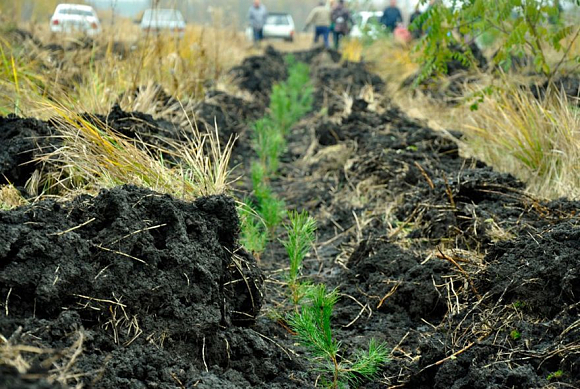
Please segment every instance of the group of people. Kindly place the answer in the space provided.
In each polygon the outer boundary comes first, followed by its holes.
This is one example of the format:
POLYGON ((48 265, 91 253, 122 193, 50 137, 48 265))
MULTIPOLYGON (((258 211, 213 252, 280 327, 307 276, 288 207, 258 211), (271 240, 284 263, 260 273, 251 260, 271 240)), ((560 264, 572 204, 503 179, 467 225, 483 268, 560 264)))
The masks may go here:
MULTIPOLYGON (((326 47, 330 47, 330 41, 329 37, 332 32, 334 47, 338 48, 340 40, 342 37, 348 34, 353 21, 352 16, 349 10, 346 6, 344 0, 338 0, 335 5, 335 0, 329 0, 328 5, 326 1, 320 1, 319 5, 312 10, 306 21, 305 31, 311 26, 315 26, 315 43, 318 43, 319 39, 322 38, 326 47)), ((266 7, 258 0, 254 0, 248 12, 248 19, 253 31, 254 42, 260 42, 263 38, 263 30, 268 14, 266 7)))
MULTIPOLYGON (((315 27, 314 41, 316 45, 321 37, 326 47, 329 47, 329 36, 332 32, 334 42, 334 46, 337 50, 341 38, 349 33, 353 20, 350 12, 345 4, 345 0, 339 0, 337 4, 332 0, 328 1, 320 1, 319 5, 312 10, 307 19, 305 29, 306 30, 311 26, 315 27)), ((403 15, 397 4, 397 0, 390 0, 390 4, 383 12, 380 22, 387 32, 397 35, 402 33, 409 35, 408 40, 412 38, 408 31, 403 25, 403 15)), ((414 22, 416 18, 420 16, 419 3, 410 18, 410 25, 414 22)), ((422 33, 420 26, 413 31, 413 37, 418 38, 422 33)), ((430 0, 429 8, 433 7, 438 0, 430 0)), ((407 35, 402 38, 407 41, 407 35)))
POLYGON ((332 0, 327 3, 321 0, 318 5, 311 11, 306 21, 305 31, 311 26, 315 26, 315 34, 314 39, 315 45, 322 37, 325 47, 330 47, 329 37, 332 33, 334 48, 338 49, 341 38, 348 34, 353 21, 351 13, 343 0, 338 0, 337 4, 332 0))
MULTIPOLYGON (((317 6, 311 11, 306 21, 304 31, 313 26, 315 30, 314 39, 316 45, 322 37, 325 47, 330 47, 330 37, 332 34, 334 48, 338 49, 341 38, 348 34, 353 23, 352 15, 344 0, 321 0, 317 6)), ((260 42, 263 38, 263 30, 268 14, 265 6, 258 0, 253 0, 253 4, 250 8, 248 16, 250 24, 253 30, 254 38, 254 42, 260 42)), ((390 0, 390 4, 383 12, 380 22, 388 32, 397 34, 397 29, 401 28, 408 32, 407 30, 402 27, 403 17, 401 11, 397 5, 397 0, 390 0)), ((412 24, 416 18, 421 16, 418 5, 410 18, 410 24, 412 24)), ((414 29, 413 36, 416 38, 421 35, 421 28, 414 29)), ((439 0, 430 0, 430 8, 439 0)))

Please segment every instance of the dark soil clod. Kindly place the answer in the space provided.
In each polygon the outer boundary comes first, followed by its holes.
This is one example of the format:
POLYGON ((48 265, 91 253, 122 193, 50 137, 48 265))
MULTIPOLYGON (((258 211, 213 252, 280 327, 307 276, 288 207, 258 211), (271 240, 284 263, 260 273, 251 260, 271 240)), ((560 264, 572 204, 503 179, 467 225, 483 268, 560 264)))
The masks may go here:
POLYGON ((143 189, 120 187, 100 194, 97 198, 82 196, 69 203, 46 201, 10 212, 0 212, 0 295, 11 296, 0 321, 3 334, 9 335, 22 328, 19 342, 45 348, 69 345, 76 332, 84 334, 83 353, 75 364, 75 371, 89 372, 81 381, 100 387, 144 387, 153 384, 170 387, 175 383, 170 374, 176 374, 182 382, 196 381, 202 378, 207 365, 214 374, 228 367, 237 373, 240 387, 271 379, 288 360, 279 349, 246 327, 254 323, 262 303, 262 274, 252 257, 237 248, 238 221, 234 201, 224 196, 201 198, 193 203, 187 203, 143 189))

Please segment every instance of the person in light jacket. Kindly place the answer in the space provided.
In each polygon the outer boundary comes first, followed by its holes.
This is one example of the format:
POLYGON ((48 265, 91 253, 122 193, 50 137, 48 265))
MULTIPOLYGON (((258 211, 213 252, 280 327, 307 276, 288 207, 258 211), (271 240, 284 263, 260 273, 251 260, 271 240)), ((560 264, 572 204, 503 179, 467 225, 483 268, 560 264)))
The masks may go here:
POLYGON ((325 5, 325 1, 320 1, 318 6, 315 7, 310 13, 306 21, 306 25, 304 29, 306 31, 311 25, 315 25, 315 29, 314 44, 318 43, 319 38, 322 36, 324 44, 327 49, 329 46, 329 37, 331 21, 331 9, 325 5))
POLYGON ((250 25, 253 30, 253 35, 254 43, 257 44, 263 39, 263 30, 268 14, 266 7, 258 0, 254 0, 253 4, 250 8, 248 13, 248 17, 250 25))

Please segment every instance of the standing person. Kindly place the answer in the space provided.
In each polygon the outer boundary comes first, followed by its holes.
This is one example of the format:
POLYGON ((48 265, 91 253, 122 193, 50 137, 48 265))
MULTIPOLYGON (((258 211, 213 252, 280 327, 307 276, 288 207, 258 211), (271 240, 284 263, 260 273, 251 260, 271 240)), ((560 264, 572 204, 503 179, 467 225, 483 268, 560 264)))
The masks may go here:
POLYGON ((332 19, 332 13, 335 7, 335 0, 329 0, 328 3, 328 7, 331 13, 331 23, 329 29, 329 35, 333 37, 334 40, 333 34, 334 36, 334 22, 332 19))
POLYGON ((332 21, 334 24, 334 43, 335 49, 338 49, 341 37, 342 37, 348 34, 350 29, 350 25, 348 25, 352 23, 352 17, 349 10, 345 5, 345 0, 339 0, 337 6, 333 10, 331 15, 332 21))
POLYGON ((263 38, 263 28, 266 22, 268 14, 266 7, 258 0, 254 0, 252 5, 249 10, 248 15, 249 22, 252 29, 253 33, 254 44, 258 44, 263 38))
POLYGON ((383 14, 380 20, 381 24, 385 26, 388 32, 392 33, 397 25, 402 22, 402 15, 400 10, 397 6, 397 0, 391 0, 389 5, 383 12, 383 14))
POLYGON ((329 36, 331 20, 331 10, 326 5, 324 0, 321 0, 318 5, 311 11, 306 21, 306 25, 304 29, 306 31, 310 25, 315 25, 315 33, 314 42, 316 45, 321 35, 323 38, 324 44, 327 49, 329 46, 329 36))
POLYGON ((419 8, 420 7, 420 3, 418 3, 415 8, 413 13, 411 14, 410 19, 409 26, 414 26, 411 28, 412 32, 412 36, 415 40, 416 39, 420 38, 423 32, 422 25, 422 24, 418 22, 414 24, 415 20, 421 16, 422 14, 419 8))

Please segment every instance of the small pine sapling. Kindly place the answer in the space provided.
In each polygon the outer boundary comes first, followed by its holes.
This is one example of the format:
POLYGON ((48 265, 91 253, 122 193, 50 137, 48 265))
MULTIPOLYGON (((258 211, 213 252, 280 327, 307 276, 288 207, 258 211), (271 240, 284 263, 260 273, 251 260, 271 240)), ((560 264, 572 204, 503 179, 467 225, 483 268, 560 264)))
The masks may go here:
POLYGON ((254 188, 254 194, 257 201, 257 210, 264 222, 267 228, 269 236, 273 236, 277 228, 282 221, 284 215, 285 205, 284 201, 279 199, 272 191, 269 186, 262 184, 254 188))
POLYGON ((312 109, 313 99, 313 88, 310 82, 310 70, 309 66, 303 63, 296 63, 290 67, 289 76, 286 82, 290 101, 290 120, 294 123, 298 121, 302 117, 312 109))
POLYGON ((241 237, 240 239, 243 246, 255 256, 257 260, 259 260, 266 247, 268 238, 264 222, 253 208, 250 201, 247 198, 238 208, 238 213, 240 218, 241 232, 241 237))
POLYGON ((289 96, 287 84, 285 83, 280 83, 273 86, 270 98, 270 103, 269 107, 270 111, 270 116, 285 136, 292 123, 293 125, 290 114, 292 107, 292 103, 289 96))
POLYGON ((310 81, 310 70, 309 66, 303 63, 296 62, 292 57, 287 57, 286 61, 289 68, 289 75, 286 81, 273 86, 271 95, 270 106, 270 115, 272 119, 277 125, 283 136, 285 136, 292 125, 296 123, 301 117, 311 110, 313 101, 313 88, 310 81))
POLYGON ((289 222, 285 227, 287 234, 287 240, 282 241, 288 255, 290 262, 290 269, 287 278, 288 285, 291 293, 291 299, 296 307, 303 295, 303 289, 299 281, 300 273, 303 261, 309 251, 314 240, 316 227, 316 221, 308 215, 306 211, 299 213, 296 211, 288 211, 289 222))
POLYGON ((253 147, 257 154, 260 161, 265 168, 267 176, 271 176, 277 172, 279 164, 279 157, 285 149, 285 140, 280 130, 277 129, 275 124, 272 119, 265 117, 255 122, 254 126, 253 147))
POLYGON ((299 338, 301 343, 312 355, 312 360, 319 372, 331 376, 331 378, 323 377, 322 382, 330 388, 335 389, 358 385, 361 381, 371 379, 376 376, 380 369, 388 360, 388 351, 384 344, 371 340, 367 352, 360 351, 354 352, 354 361, 349 361, 340 357, 339 353, 341 344, 332 337, 331 319, 333 308, 338 300, 338 290, 327 292, 324 283, 309 288, 305 297, 306 303, 301 306, 300 311, 291 317, 290 324, 299 338))
POLYGON ((262 187, 267 185, 267 178, 266 169, 264 165, 259 161, 253 161, 251 165, 251 178, 253 187, 256 192, 262 187))

